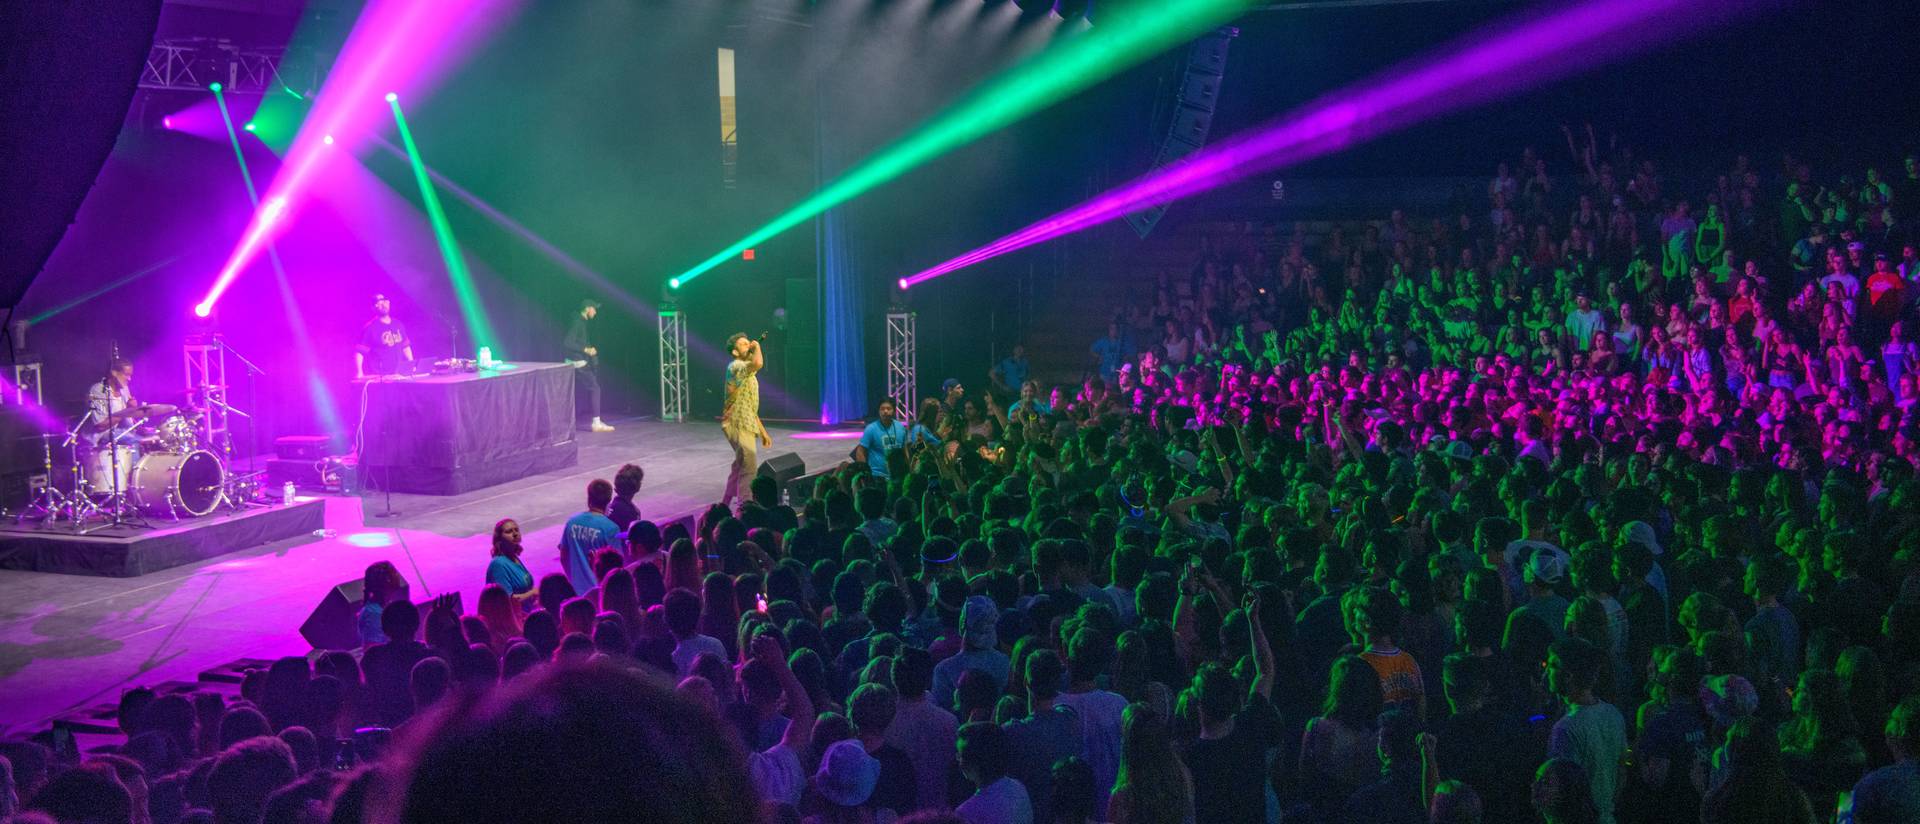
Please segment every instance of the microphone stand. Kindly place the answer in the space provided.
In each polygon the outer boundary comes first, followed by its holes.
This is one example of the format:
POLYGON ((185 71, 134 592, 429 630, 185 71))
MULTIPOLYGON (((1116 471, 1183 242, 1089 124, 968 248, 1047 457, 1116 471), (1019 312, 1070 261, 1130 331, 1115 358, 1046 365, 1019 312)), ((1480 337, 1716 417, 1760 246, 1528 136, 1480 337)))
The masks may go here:
MULTIPOLYGON (((255 376, 266 376, 266 372, 233 348, 228 342, 222 339, 221 344, 228 354, 233 355, 247 371, 249 406, 258 411, 255 376)), ((257 473, 256 463, 258 451, 257 430, 254 417, 231 407, 224 402, 219 404, 229 412, 240 414, 247 421, 249 440, 249 451, 247 469, 249 475, 257 473)))
MULTIPOLYGON (((392 462, 390 455, 383 472, 383 511, 374 514, 376 518, 391 518, 402 514, 392 508, 392 485, 391 478, 392 462)), ((381 437, 384 444, 390 432, 390 417, 382 415, 381 437)))

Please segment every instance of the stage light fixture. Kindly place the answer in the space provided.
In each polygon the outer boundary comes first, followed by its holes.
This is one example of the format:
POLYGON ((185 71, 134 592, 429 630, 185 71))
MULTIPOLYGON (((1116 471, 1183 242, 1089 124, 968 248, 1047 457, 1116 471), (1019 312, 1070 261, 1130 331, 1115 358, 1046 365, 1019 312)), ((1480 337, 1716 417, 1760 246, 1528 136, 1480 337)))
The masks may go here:
POLYGON ((223 84, 216 82, 212 82, 209 87, 210 91, 219 92, 223 90, 223 84))
POLYGON ((162 118, 161 126, 165 129, 171 130, 173 127, 173 123, 170 115, 162 118))
POLYGON ((391 103, 397 102, 398 97, 396 92, 389 92, 384 96, 385 101, 391 103))
POLYGON ((323 138, 323 144, 330 146, 334 144, 334 139, 332 135, 325 135, 323 138))
POLYGON ((247 132, 251 133, 256 132, 256 124, 252 122, 249 122, 244 125, 243 129, 247 132))

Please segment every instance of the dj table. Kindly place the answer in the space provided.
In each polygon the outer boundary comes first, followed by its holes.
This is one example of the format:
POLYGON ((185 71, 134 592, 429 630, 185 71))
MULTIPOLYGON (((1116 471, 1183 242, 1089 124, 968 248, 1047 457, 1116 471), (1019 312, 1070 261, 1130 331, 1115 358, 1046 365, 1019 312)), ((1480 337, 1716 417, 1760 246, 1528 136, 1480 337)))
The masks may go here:
POLYGON ((517 363, 473 373, 456 373, 369 381, 363 388, 364 413, 360 464, 363 481, 371 487, 411 493, 453 495, 575 465, 578 460, 575 419, 574 366, 564 363, 517 363))

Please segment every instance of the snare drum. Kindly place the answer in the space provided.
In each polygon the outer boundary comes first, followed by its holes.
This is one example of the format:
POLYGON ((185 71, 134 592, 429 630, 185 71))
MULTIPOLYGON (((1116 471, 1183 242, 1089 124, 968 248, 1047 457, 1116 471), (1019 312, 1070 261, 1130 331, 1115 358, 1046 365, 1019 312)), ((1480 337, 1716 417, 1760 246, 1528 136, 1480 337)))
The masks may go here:
POLYGON ((221 503, 225 478, 225 469, 216 455, 201 449, 178 453, 167 453, 148 455, 139 459, 130 473, 128 491, 129 499, 137 508, 156 516, 163 515, 177 519, 183 515, 204 516, 213 512, 221 503))

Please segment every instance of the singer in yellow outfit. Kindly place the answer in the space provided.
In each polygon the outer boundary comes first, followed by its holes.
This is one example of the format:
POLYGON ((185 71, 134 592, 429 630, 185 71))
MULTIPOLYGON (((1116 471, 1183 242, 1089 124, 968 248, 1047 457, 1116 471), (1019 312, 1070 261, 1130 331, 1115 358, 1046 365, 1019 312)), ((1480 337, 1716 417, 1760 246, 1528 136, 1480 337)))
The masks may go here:
POLYGON ((722 431, 735 453, 735 458, 728 476, 721 501, 730 505, 740 495, 757 470, 757 451, 759 447, 771 447, 771 439, 758 415, 759 393, 757 374, 765 365, 761 344, 742 333, 736 333, 728 338, 728 350, 734 359, 727 367, 725 386, 725 403, 721 424, 722 431))

